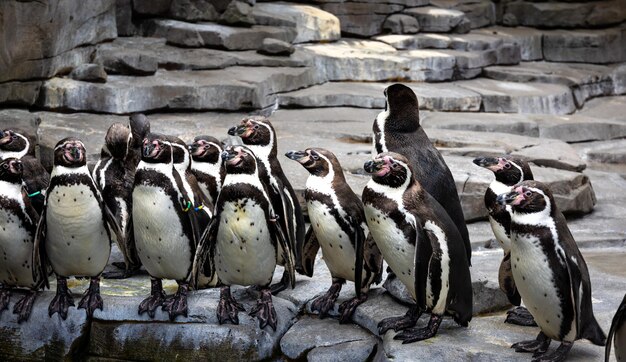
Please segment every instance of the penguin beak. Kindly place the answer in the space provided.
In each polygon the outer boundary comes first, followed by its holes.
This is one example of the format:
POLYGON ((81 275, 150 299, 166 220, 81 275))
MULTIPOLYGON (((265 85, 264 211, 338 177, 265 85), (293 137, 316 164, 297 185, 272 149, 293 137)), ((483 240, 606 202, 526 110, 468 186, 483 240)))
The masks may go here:
POLYGON ((285 156, 290 159, 296 161, 300 163, 302 163, 307 160, 304 160, 304 159, 307 155, 307 153, 303 151, 293 151, 293 150, 286 153, 285 156))
POLYGON ((382 160, 380 159, 376 159, 374 160, 370 160, 364 163, 364 170, 369 174, 374 174, 381 170, 382 166, 386 163, 382 160))
POLYGON ((11 135, 10 132, 6 131, 0 131, 0 145, 4 145, 10 143, 11 139, 11 135))
POLYGON ((237 126, 233 126, 235 127, 231 127, 228 131, 228 135, 232 136, 236 136, 237 134, 236 135, 237 130, 237 126))
POLYGON ((497 199, 496 199, 499 204, 503 206, 510 205, 517 205, 524 199, 522 195, 521 195, 516 191, 511 191, 511 192, 498 195, 497 199))
POLYGON ((9 163, 9 164, 11 171, 14 174, 22 174, 23 168, 22 162, 18 160, 14 160, 9 163))
POLYGON ((499 170, 499 161, 497 158, 483 157, 478 157, 473 160, 473 163, 481 167, 486 168, 492 171, 496 171, 499 170))
POLYGON ((75 160, 79 160, 81 157, 82 154, 81 149, 75 146, 71 148, 70 153, 73 159, 75 160))

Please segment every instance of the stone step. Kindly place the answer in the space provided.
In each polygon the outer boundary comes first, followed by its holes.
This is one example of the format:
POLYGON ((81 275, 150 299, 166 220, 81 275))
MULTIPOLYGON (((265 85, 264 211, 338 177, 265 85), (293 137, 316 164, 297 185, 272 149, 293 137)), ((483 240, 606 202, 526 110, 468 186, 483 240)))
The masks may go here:
POLYGON ((496 7, 493 1, 477 0, 431 0, 430 4, 437 7, 442 8, 456 10, 463 12, 470 22, 470 27, 473 29, 479 28, 495 24, 496 20, 496 7))
POLYGON ((618 27, 595 30, 556 30, 544 32, 543 39, 543 49, 544 59, 548 61, 559 62, 574 62, 604 64, 609 63, 622 62, 626 61, 626 24, 618 27))
POLYGON ((592 142, 576 145, 575 146, 579 151, 582 158, 590 162, 603 163, 626 165, 626 140, 612 140, 610 141, 600 141, 592 142))
POLYGON ((620 23, 626 20, 626 8, 622 0, 609 0, 607 1, 563 2, 552 1, 548 2, 539 2, 523 1, 509 2, 504 5, 503 16, 503 21, 505 25, 512 26, 516 26, 520 25, 541 28, 593 28, 604 27, 620 23))
POLYGON ((466 17, 464 12, 459 10, 447 9, 431 6, 422 6, 424 7, 407 8, 402 12, 417 19, 421 32, 447 33, 451 32, 456 33, 466 33, 470 30, 471 26, 470 20, 466 17))
POLYGON ((410 35, 400 35, 394 34, 377 36, 372 39, 389 44, 398 50, 425 49, 449 49, 469 51, 496 49, 503 45, 503 37, 495 35, 485 34, 473 31, 466 34, 451 34, 429 33, 422 33, 410 35))
POLYGON ((429 2, 426 0, 411 0, 409 3, 401 1, 387 1, 383 2, 369 1, 343 1, 339 2, 321 1, 319 5, 321 9, 333 14, 338 17, 340 21, 341 31, 345 36, 368 37, 381 33, 383 29, 383 24, 389 15, 400 12, 407 6, 420 6, 429 2))
POLYGON ((626 112, 624 111, 626 108, 626 96, 616 96, 612 97, 603 97, 594 99, 587 102, 584 108, 578 112, 582 115, 596 117, 622 122, 626 122, 626 112))
POLYGON ((494 26, 485 28, 473 30, 471 34, 480 34, 502 38, 505 43, 512 44, 516 44, 520 47, 521 59, 525 61, 538 60, 543 59, 542 40, 543 36, 543 32, 534 28, 522 27, 510 27, 494 26))

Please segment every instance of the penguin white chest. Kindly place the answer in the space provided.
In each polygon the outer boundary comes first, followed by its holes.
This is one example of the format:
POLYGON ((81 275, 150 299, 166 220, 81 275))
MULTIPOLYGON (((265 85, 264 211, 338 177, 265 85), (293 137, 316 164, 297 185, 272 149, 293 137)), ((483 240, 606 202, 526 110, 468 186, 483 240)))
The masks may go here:
POLYGON ((272 243, 265 213, 262 207, 252 199, 243 199, 224 203, 220 216, 220 222, 218 228, 215 260, 217 272, 220 280, 227 285, 235 284, 240 285, 258 285, 265 286, 271 282, 276 263, 276 249, 272 243))
POLYGON ((94 277, 100 274, 106 265, 110 254, 111 247, 109 237, 105 229, 102 211, 99 203, 95 196, 87 185, 78 184, 70 186, 56 186, 47 197, 46 220, 47 226, 45 247, 48 257, 56 274, 67 277, 72 276, 90 276, 94 277))
MULTIPOLYGON (((531 235, 517 235, 512 235, 511 255, 512 273, 518 290, 524 303, 543 332, 550 338, 559 340, 560 331, 563 317, 562 304, 554 284, 554 274, 547 256, 544 252, 538 238, 531 235)), ((575 340, 576 332, 575 321, 563 340, 570 341, 575 340)))
POLYGON ((387 214, 370 204, 366 204, 364 209, 367 223, 370 232, 384 259, 396 275, 415 299, 414 276, 414 264, 415 246, 408 243, 403 232, 397 226, 395 222, 387 214))
POLYGON ((313 229, 322 249, 323 258, 329 269, 333 277, 347 279, 345 280, 355 281, 355 267, 356 253, 348 235, 343 230, 340 226, 327 205, 318 201, 308 201, 307 206, 309 215, 313 229))
POLYGON ((32 287, 34 284, 32 273, 32 263, 33 241, 31 235, 23 226, 17 215, 9 209, 0 208, 0 283, 10 286, 32 287))
POLYGON ((493 217, 489 216, 489 221, 493 232, 496 239, 499 243, 505 253, 509 251, 511 247, 511 242, 509 236, 507 235, 506 230, 503 225, 496 221, 493 217))
POLYGON ((142 263, 150 275, 156 278, 180 280, 185 279, 188 275, 192 261, 192 256, 191 243, 189 238, 184 232, 182 222, 176 210, 180 205, 175 205, 169 195, 164 192, 162 188, 144 185, 137 185, 133 192, 133 219, 135 240, 138 254, 142 263))

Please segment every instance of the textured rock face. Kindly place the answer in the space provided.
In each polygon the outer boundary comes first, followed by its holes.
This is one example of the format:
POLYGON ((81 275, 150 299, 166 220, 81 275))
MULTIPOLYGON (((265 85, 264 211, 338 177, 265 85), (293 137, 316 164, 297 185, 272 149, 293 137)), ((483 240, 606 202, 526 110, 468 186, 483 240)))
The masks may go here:
POLYGON ((298 4, 272 3, 259 3, 254 6, 253 13, 257 24, 262 25, 283 26, 295 28, 297 34, 293 42, 294 43, 329 41, 339 40, 341 31, 339 19, 334 15, 330 13, 311 6, 298 4))
POLYGON ((98 64, 83 64, 73 69, 69 76, 71 79, 84 81, 91 82, 102 83, 106 82, 107 78, 107 74, 103 66, 98 64))
POLYGON ((368 3, 360 2, 329 2, 321 4, 322 9, 335 15, 339 18, 341 26, 341 31, 347 35, 359 37, 369 37, 381 33, 383 23, 389 14, 396 13, 402 10, 404 7, 398 4, 375 2, 368 3))
POLYGON ((626 60, 626 48, 622 45, 626 43, 626 26, 599 30, 557 30, 545 32, 543 38, 543 51, 545 60, 559 62, 579 62, 603 64, 623 61, 626 60))
POLYGON ((84 6, 84 1, 74 0, 53 0, 45 2, 31 1, 26 2, 16 1, 0 1, 0 55, 0 70, 0 82, 11 80, 19 80, 50 77, 82 63, 89 57, 84 48, 74 49, 81 46, 100 42, 117 37, 115 5, 115 0, 99 0, 91 1, 89 6, 84 6))
POLYGON ((383 32, 387 33, 398 34, 413 34, 419 32, 419 23, 415 18, 405 14, 393 14, 388 17, 383 24, 383 32))
POLYGON ((434 7, 419 7, 415 8, 411 8, 404 11, 408 15, 415 17, 420 25, 421 31, 426 32, 442 32, 467 33, 470 29, 470 22, 463 12, 457 10, 445 9, 434 7))
POLYGON ((282 56, 288 56, 293 53, 295 49, 290 43, 284 42, 280 40, 269 38, 265 38, 267 39, 263 39, 262 45, 258 52, 261 54, 273 55, 282 56))
POLYGON ((601 27, 616 24, 626 20, 626 9, 623 2, 619 0, 611 1, 592 1, 575 3, 543 2, 528 2, 524 1, 514 2, 510 2, 505 5, 504 16, 508 21, 508 25, 514 26, 518 25, 547 28, 574 28, 578 27, 585 28, 601 27))
POLYGON ((215 21, 219 19, 219 14, 211 2, 200 0, 172 0, 169 11, 172 17, 179 19, 193 22, 198 21, 215 21))

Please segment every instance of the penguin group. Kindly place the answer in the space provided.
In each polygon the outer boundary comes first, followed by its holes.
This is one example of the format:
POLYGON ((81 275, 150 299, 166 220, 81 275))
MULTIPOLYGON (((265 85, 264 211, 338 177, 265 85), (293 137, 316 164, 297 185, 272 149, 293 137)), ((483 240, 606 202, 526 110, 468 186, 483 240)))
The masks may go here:
MULTIPOLYGON (((173 320, 190 312, 187 297, 192 289, 221 288, 216 312, 219 323, 239 323, 239 313, 246 311, 231 292, 231 285, 247 286, 259 296, 256 304, 248 313, 259 320, 259 327, 276 329, 278 321, 271 296, 296 286, 296 273, 311 277, 319 250, 332 276, 328 291, 314 299, 309 307, 323 318, 331 314, 346 281, 354 283, 354 296, 338 305, 339 322, 348 324, 359 305, 367 301, 371 286, 381 283, 386 264, 389 278, 398 278, 413 300, 405 315, 383 319, 377 326, 381 336, 393 328, 394 338, 406 344, 435 337, 446 315, 465 328, 472 320, 471 244, 455 182, 443 158, 420 125, 418 100, 411 88, 397 83, 385 89, 386 107, 372 123, 373 156, 362 167, 370 178, 360 197, 350 188, 337 157, 331 150, 314 147, 286 152, 285 157, 300 164, 308 174, 304 195, 309 227, 295 192, 279 161, 277 132, 268 118, 257 116, 247 117, 224 132, 238 141, 220 142, 220 136, 199 135, 188 144, 176 136, 154 133, 145 114, 131 115, 128 124, 116 123, 108 128, 98 162, 90 171, 84 143, 73 136, 59 141, 54 148, 52 173, 48 175, 34 155, 35 138, 16 128, 0 131, 0 259, 0 313, 8 308, 11 291, 20 289, 27 294, 13 306, 19 322, 27 321, 38 290, 48 287, 51 274, 56 275, 56 293, 47 310, 65 319, 75 300, 66 280, 71 277, 89 278, 89 285, 78 304, 90 317, 105 306, 100 295, 100 278, 126 278, 144 270, 150 277, 151 293, 137 307, 138 313, 154 318, 159 307, 173 320), (118 270, 104 274, 113 241, 117 244, 125 262, 116 264, 118 270), (165 294, 162 279, 176 280, 179 289, 172 295, 165 294), (279 282, 271 283, 277 265, 285 269, 279 282), (422 314, 430 315, 426 325, 416 326, 422 314)), ((504 253, 498 273, 500 286, 515 309, 509 311, 506 322, 526 326, 539 326, 540 332, 535 340, 517 342, 512 347, 518 352, 532 353, 535 361, 562 361, 577 339, 587 339, 597 345, 606 345, 606 336, 593 315, 589 271, 549 188, 535 179, 527 161, 504 156, 475 158, 474 163, 493 172, 495 177, 483 198, 493 232, 504 253), (561 342, 557 350, 547 351, 552 339, 561 342)), ((623 355, 624 302, 609 335, 615 342, 618 359, 623 355)))

